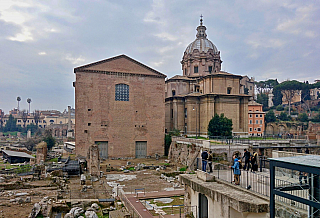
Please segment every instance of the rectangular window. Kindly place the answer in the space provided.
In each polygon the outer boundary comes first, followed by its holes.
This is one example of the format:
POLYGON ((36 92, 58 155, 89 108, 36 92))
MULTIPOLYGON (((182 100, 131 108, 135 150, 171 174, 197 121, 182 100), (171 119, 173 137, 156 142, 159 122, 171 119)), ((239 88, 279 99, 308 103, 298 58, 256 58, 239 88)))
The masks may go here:
POLYGON ((250 86, 250 90, 252 90, 252 86, 250 86))
POLYGON ((212 66, 209 66, 208 69, 209 73, 213 72, 212 71, 212 66))
POLYGON ((173 119, 173 109, 171 109, 171 119, 173 119))
POLYGON ((129 101, 129 85, 123 84, 116 84, 115 87, 115 101, 129 101))
POLYGON ((249 120, 249 124, 252 124, 252 120, 249 120))
POLYGON ((263 120, 260 120, 260 124, 264 123, 263 122, 263 120))
POLYGON ((252 130, 251 126, 249 129, 250 133, 252 130))
POLYGON ((194 66, 194 73, 198 73, 198 66, 194 66))
POLYGON ((261 132, 261 128, 257 128, 257 131, 260 132, 261 132))
POLYGON ((187 108, 185 108, 185 118, 187 118, 187 108))
POLYGON ((18 120, 18 123, 21 123, 21 120, 18 120))
POLYGON ((258 122, 260 121, 256 120, 256 124, 260 123, 258 122))

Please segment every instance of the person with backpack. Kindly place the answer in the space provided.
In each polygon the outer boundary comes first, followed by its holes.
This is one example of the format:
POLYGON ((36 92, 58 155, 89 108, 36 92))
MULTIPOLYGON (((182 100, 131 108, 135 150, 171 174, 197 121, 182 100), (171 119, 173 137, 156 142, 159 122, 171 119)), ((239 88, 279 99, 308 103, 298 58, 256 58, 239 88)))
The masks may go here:
POLYGON ((212 152, 210 149, 208 158, 209 172, 212 173, 213 171, 212 170, 212 166, 213 156, 212 152))
POLYGON ((206 172, 206 168, 208 156, 208 154, 207 150, 204 150, 201 155, 202 161, 202 171, 206 172))

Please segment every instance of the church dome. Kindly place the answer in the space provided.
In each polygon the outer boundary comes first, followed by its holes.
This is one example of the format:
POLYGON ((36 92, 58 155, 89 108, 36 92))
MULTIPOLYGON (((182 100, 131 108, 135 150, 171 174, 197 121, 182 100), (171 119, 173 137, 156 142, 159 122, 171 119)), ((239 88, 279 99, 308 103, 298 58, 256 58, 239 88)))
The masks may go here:
POLYGON ((207 39, 206 31, 206 27, 202 25, 202 18, 200 21, 200 26, 197 27, 197 33, 196 37, 197 37, 193 42, 189 44, 185 51, 188 54, 192 54, 195 49, 198 49, 200 53, 203 52, 208 52, 210 48, 211 49, 213 50, 214 54, 218 54, 218 52, 219 52, 217 48, 211 41, 207 39))

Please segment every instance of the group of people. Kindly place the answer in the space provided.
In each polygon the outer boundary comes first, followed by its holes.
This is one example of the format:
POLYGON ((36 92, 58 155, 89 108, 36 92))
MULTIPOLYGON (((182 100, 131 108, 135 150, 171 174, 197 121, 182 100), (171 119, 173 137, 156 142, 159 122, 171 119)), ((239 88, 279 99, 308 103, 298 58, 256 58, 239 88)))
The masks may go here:
POLYGON ((242 158, 243 159, 244 157, 245 161, 244 170, 248 170, 247 171, 251 168, 251 172, 256 172, 258 170, 258 166, 257 161, 258 156, 257 152, 254 152, 253 156, 247 149, 244 149, 244 154, 242 158))
MULTIPOLYGON (((258 166, 257 161, 258 155, 256 151, 252 156, 251 153, 246 149, 244 149, 244 154, 242 158, 242 159, 246 159, 245 160, 244 170, 248 170, 247 171, 251 168, 251 173, 252 172, 254 173, 258 170, 258 166), (251 167, 249 166, 251 165, 251 167)), ((236 185, 240 185, 241 167, 242 166, 241 159, 239 159, 238 155, 235 154, 233 157, 234 163, 230 168, 233 168, 234 177, 234 181, 236 185)))
POLYGON ((212 151, 209 151, 209 154, 207 150, 204 150, 201 155, 202 161, 202 171, 206 172, 207 168, 207 164, 209 167, 209 172, 212 173, 212 166, 213 156, 212 151))

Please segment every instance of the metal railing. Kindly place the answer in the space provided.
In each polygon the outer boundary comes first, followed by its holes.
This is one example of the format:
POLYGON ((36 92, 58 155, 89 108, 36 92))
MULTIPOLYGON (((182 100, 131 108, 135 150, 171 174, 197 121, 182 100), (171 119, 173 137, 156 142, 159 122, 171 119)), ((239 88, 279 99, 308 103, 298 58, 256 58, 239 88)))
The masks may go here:
MULTIPOLYGON (((270 197, 270 176, 264 173, 256 172, 251 172, 251 170, 245 170, 241 169, 240 182, 239 186, 248 190, 265 196, 270 197)), ((215 176, 215 178, 234 184, 234 178, 233 169, 229 165, 218 163, 212 162, 212 170, 211 174, 215 176)), ((277 196, 276 200, 287 205, 296 207, 296 208, 304 210, 308 210, 308 206, 304 204, 297 202, 278 196, 277 196)), ((296 182, 289 181, 282 179, 275 179, 275 187, 280 187, 295 186, 299 185, 299 179, 298 181, 299 176, 295 176, 298 178, 294 178, 296 182)), ((290 194, 298 196, 303 198, 308 199, 309 197, 308 189, 302 189, 290 191, 289 190, 290 194)), ((199 163, 197 165, 199 170, 202 170, 201 158, 197 158, 199 163)), ((210 173, 209 165, 208 163, 206 171, 210 173)))

